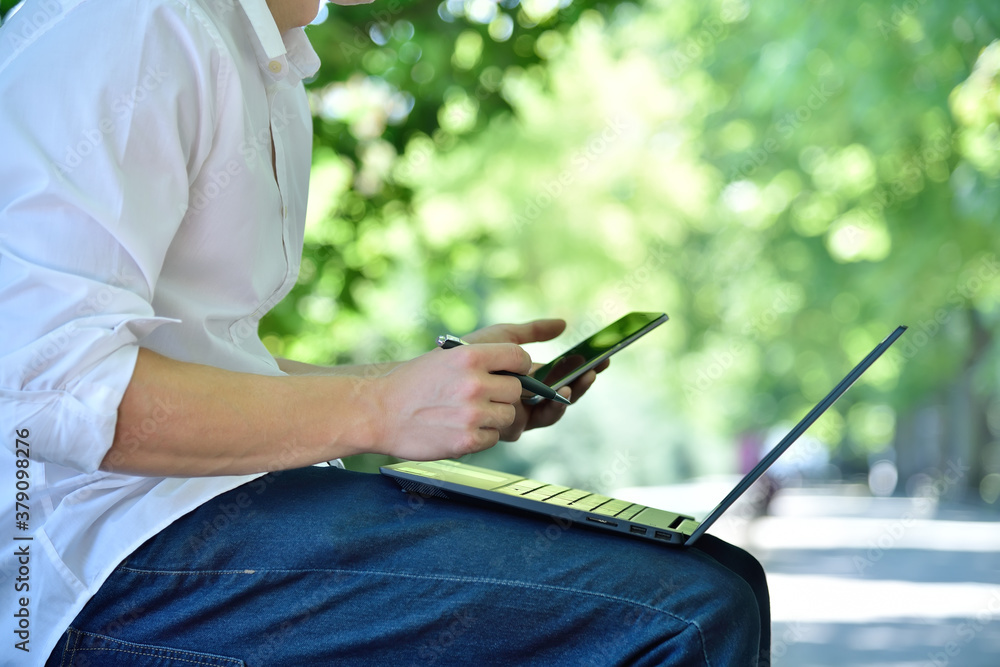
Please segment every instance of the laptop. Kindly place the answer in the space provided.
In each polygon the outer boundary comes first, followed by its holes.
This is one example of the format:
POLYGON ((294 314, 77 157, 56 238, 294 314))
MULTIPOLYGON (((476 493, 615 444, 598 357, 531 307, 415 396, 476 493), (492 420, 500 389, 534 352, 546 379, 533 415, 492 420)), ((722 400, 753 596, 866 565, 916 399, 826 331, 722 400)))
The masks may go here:
POLYGON ((584 490, 561 486, 450 460, 423 462, 403 462, 381 467, 380 472, 396 481, 404 491, 456 499, 470 499, 512 507, 591 527, 676 546, 692 546, 748 488, 900 337, 907 327, 899 326, 871 352, 777 444, 761 460, 729 493, 706 518, 700 521, 691 516, 641 505, 584 490))

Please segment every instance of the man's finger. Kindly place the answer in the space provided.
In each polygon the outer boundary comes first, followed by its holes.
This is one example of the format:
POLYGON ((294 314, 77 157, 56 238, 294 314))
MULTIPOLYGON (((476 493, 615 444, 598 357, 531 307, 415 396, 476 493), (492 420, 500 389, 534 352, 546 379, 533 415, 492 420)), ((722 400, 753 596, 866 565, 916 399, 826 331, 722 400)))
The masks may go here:
POLYGON ((561 334, 566 329, 566 322, 561 319, 541 319, 517 325, 514 325, 516 340, 512 341, 521 344, 551 340, 561 334))
MULTIPOLYGON (((537 428, 550 426, 558 421, 564 415, 567 408, 565 404, 558 403, 554 401, 545 401, 532 408, 531 416, 528 424, 528 428, 537 428)), ((565 397, 573 400, 573 393, 569 386, 560 388, 559 393, 565 397)))
POLYGON ((521 324, 499 324, 483 328, 465 335, 464 339, 468 342, 473 343, 506 342, 520 344, 545 341, 554 338, 564 331, 566 327, 565 321, 560 319, 541 319, 521 324))
POLYGON ((530 372, 532 364, 529 354, 517 345, 511 344, 499 344, 491 345, 490 344, 479 346, 484 349, 489 348, 490 353, 495 355, 491 360, 489 371, 507 371, 522 374, 526 374, 530 372))
POLYGON ((569 386, 572 390, 574 398, 574 402, 584 395, 591 386, 593 385, 597 378, 595 370, 589 370, 571 383, 569 386))

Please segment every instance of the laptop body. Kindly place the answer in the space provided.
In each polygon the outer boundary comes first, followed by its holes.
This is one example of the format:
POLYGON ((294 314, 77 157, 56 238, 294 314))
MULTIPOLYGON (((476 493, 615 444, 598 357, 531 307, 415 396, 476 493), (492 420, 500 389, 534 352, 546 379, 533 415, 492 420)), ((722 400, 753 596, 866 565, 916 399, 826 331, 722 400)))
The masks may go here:
POLYGON ((853 369, 778 443, 737 484, 704 520, 699 521, 692 516, 645 506, 579 489, 549 484, 536 480, 450 460, 423 462, 403 462, 381 467, 380 472, 396 481, 404 490, 424 495, 474 499, 538 513, 562 520, 677 546, 691 546, 760 477, 908 328, 900 325, 853 369))

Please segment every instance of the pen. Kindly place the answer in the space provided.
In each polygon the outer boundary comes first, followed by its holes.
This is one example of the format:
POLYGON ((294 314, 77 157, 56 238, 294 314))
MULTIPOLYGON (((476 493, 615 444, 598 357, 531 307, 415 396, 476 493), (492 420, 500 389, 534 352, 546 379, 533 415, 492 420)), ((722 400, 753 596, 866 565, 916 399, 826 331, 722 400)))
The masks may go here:
MULTIPOLYGON (((508 371, 494 371, 493 374, 506 375, 514 377, 518 379, 524 389, 544 398, 568 405, 572 403, 570 401, 542 382, 532 377, 518 374, 508 371)), ((460 338, 450 335, 442 335, 437 340, 437 345, 443 349, 448 349, 462 345, 468 344, 460 338)))

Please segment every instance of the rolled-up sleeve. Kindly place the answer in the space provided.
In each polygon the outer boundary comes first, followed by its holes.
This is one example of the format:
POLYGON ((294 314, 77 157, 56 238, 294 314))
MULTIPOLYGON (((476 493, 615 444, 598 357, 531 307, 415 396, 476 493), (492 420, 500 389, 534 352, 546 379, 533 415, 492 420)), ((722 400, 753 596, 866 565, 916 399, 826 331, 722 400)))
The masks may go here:
POLYGON ((172 320, 154 317, 149 302, 124 287, 42 267, 20 260, 5 247, 0 253, 0 310, 4 314, 0 327, 0 339, 4 354, 0 359, 0 400, 3 406, 3 421, 19 429, 29 427, 34 440, 33 456, 89 472, 96 470, 113 441, 118 407, 133 372, 139 341, 155 327, 172 320))
MULTIPOLYGON (((179 5, 123 12, 117 25, 107 25, 108 12, 96 11, 87 3, 70 3, 14 54, 0 57, 0 346, 0 425, 7 431, 28 428, 32 434, 31 457, 90 472, 96 470, 113 442, 119 405, 133 373, 140 343, 153 329, 177 321, 157 316, 152 305, 158 274, 187 209, 190 182, 210 148, 219 64, 217 38, 188 6, 179 5), (108 70, 108 56, 117 34, 142 34, 141 58, 127 58, 108 70), (63 29, 70 21, 77 22, 74 30, 63 29), (91 22, 91 31, 78 28, 91 22)), ((13 448, 13 438, 3 438, 6 447, 13 448)))

